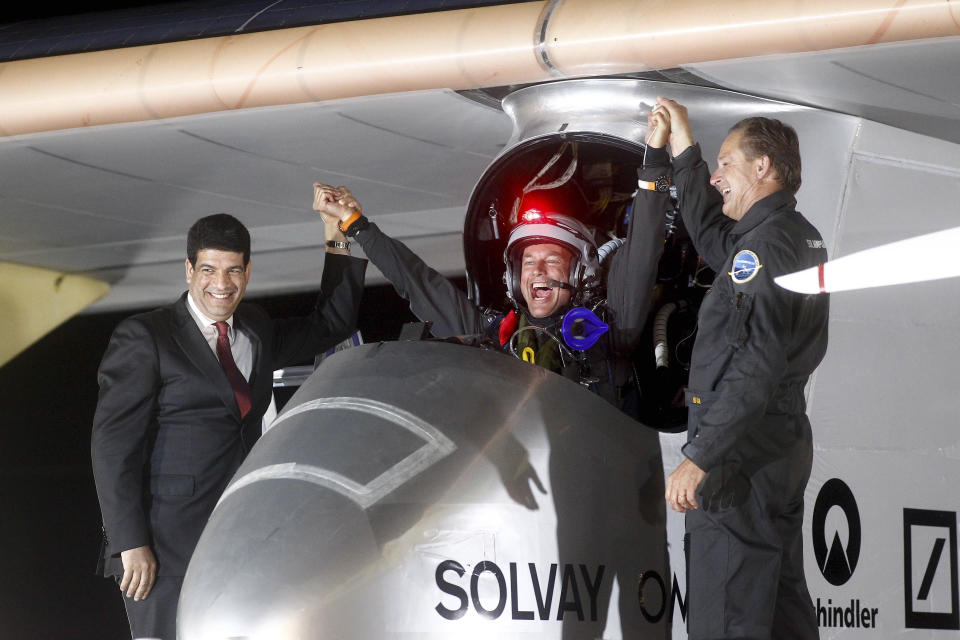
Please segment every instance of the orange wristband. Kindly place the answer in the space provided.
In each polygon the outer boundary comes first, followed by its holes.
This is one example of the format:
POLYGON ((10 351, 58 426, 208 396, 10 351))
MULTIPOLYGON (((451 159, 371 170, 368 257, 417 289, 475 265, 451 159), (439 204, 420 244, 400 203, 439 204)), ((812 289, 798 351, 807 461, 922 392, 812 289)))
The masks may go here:
POLYGON ((338 221, 338 227, 341 232, 345 233, 351 224, 361 217, 363 211, 356 211, 345 220, 338 221))

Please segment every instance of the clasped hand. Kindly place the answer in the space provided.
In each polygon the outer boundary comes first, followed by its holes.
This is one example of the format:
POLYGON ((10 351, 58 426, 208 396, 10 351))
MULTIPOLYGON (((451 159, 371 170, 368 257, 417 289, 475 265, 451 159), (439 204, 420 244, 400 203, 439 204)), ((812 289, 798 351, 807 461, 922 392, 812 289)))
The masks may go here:
POLYGON ((693 140, 686 107, 670 99, 658 96, 656 105, 651 108, 647 115, 648 123, 648 130, 645 140, 646 145, 653 148, 662 148, 669 142, 673 157, 678 156, 689 147, 693 145, 693 140))
POLYGON ((352 193, 347 187, 341 186, 335 187, 318 182, 314 182, 314 191, 313 209, 321 215, 326 223, 333 224, 346 219, 355 213, 362 210, 361 206, 352 193))

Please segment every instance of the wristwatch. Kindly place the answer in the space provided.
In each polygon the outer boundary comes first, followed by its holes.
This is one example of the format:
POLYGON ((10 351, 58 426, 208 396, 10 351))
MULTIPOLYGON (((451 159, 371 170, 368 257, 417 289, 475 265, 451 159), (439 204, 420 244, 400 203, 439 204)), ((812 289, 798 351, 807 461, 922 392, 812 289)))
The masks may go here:
POLYGON ((334 248, 338 249, 349 250, 350 246, 349 242, 340 241, 332 240, 328 240, 325 245, 330 248, 334 248))
POLYGON ((642 180, 638 180, 638 185, 640 189, 659 192, 663 193, 668 192, 672 181, 667 176, 661 176, 650 182, 642 180))

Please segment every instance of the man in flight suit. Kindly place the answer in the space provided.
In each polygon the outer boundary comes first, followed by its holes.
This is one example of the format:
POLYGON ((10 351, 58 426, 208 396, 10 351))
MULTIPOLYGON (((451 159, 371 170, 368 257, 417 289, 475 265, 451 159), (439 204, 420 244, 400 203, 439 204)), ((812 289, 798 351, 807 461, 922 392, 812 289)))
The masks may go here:
MULTIPOLYGON (((664 214, 668 206, 668 186, 661 179, 669 169, 669 158, 658 165, 645 164, 640 171, 641 187, 635 199, 631 221, 624 243, 600 267, 593 231, 568 214, 544 212, 535 222, 520 222, 512 229, 504 257, 508 294, 516 307, 506 313, 496 310, 480 308, 452 283, 428 266, 403 244, 389 237, 362 214, 361 207, 349 189, 316 183, 314 208, 325 215, 339 217, 347 236, 358 241, 369 259, 394 286, 398 293, 410 302, 411 310, 423 321, 431 321, 433 334, 439 338, 485 334, 509 352, 513 335, 518 354, 527 348, 535 353, 532 362, 583 383, 573 367, 563 367, 563 352, 551 336, 559 336, 563 314, 573 306, 573 294, 581 290, 584 270, 604 279, 606 304, 612 321, 608 340, 603 340, 586 352, 590 361, 591 389, 622 410, 623 389, 630 372, 630 355, 638 342, 648 314, 659 259, 663 250, 664 214), (594 351, 601 352, 596 358, 590 358, 594 351)), ((667 134, 660 128, 664 141, 667 134)))
POLYGON ((691 640, 722 638, 818 638, 817 619, 804 579, 802 547, 803 496, 812 465, 812 435, 805 409, 804 385, 825 354, 827 344, 828 296, 795 294, 775 285, 774 277, 820 264, 827 259, 821 235, 796 209, 795 193, 800 185, 799 145, 794 129, 774 119, 749 117, 733 126, 718 155, 718 169, 711 175, 693 139, 684 106, 661 97, 655 110, 669 119, 670 143, 681 214, 698 253, 718 275, 701 308, 688 388, 688 441, 682 451, 686 458, 668 478, 665 497, 672 509, 686 513, 688 568, 688 634, 691 640))

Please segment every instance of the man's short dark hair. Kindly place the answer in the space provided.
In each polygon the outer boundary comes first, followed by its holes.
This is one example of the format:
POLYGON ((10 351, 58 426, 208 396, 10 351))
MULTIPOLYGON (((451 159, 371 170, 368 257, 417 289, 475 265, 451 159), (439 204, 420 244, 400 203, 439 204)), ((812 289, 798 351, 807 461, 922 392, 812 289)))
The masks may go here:
POLYGON ((187 240, 187 256, 192 266, 196 267, 197 256, 199 251, 209 249, 242 253, 244 266, 249 262, 251 242, 248 230, 237 218, 225 213, 220 213, 204 217, 196 221, 189 230, 187 240))
POLYGON ((731 128, 729 133, 742 132, 741 149, 750 160, 768 155, 782 187, 795 195, 801 185, 801 162, 798 137, 793 127, 778 120, 764 117, 751 117, 740 121, 731 128))

